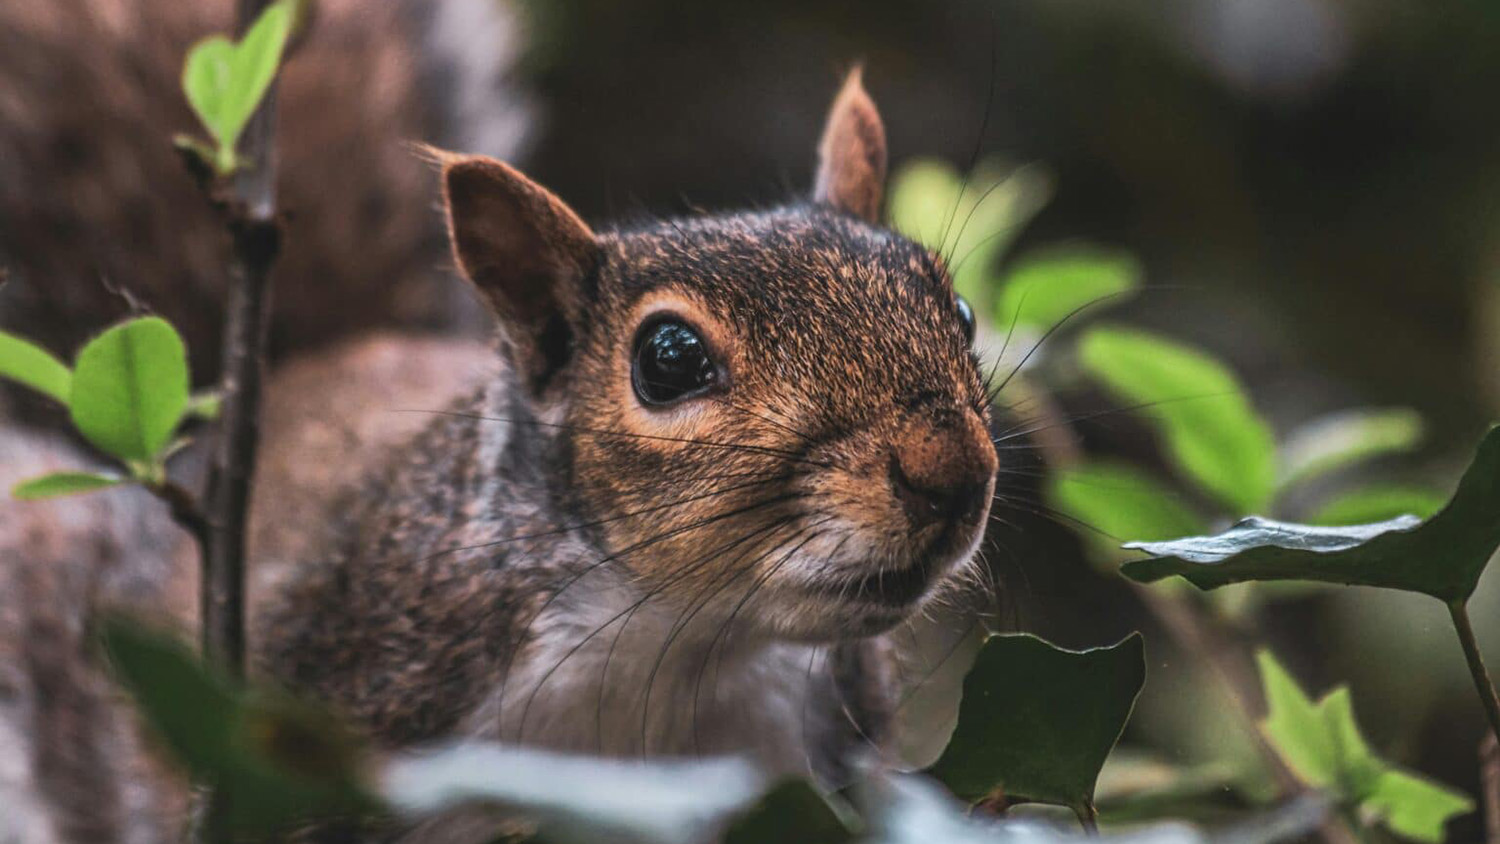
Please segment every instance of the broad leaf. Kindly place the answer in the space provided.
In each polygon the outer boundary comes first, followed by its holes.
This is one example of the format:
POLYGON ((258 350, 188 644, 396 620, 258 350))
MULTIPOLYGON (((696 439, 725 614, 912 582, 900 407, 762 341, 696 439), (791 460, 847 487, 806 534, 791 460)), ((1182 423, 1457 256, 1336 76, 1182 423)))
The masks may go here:
POLYGON ((171 325, 157 317, 134 319, 111 328, 87 344, 78 355, 69 400, 70 413, 75 426, 94 445, 111 455, 125 460, 150 461, 168 444, 188 402, 188 371, 183 342, 171 325))
POLYGON ((1270 712, 1262 725, 1265 735, 1291 770, 1307 784, 1334 793, 1343 801, 1377 814, 1394 832, 1426 842, 1442 842, 1444 825, 1449 818, 1474 810, 1473 802, 1458 792, 1403 771, 1376 756, 1365 741, 1355 721, 1349 689, 1339 686, 1315 704, 1268 651, 1257 655, 1270 712))
POLYGON ((0 331, 0 377, 13 380, 63 403, 67 403, 72 376, 66 365, 44 349, 16 336, 0 331))
POLYGON ((1331 499, 1318 508, 1309 519, 1310 524, 1329 526, 1356 525, 1390 520, 1402 515, 1413 515, 1423 518, 1428 518, 1440 511, 1447 501, 1441 493, 1428 488, 1388 484, 1378 484, 1345 492, 1331 499))
POLYGON ((1208 492, 1241 514, 1263 509, 1273 493, 1276 481, 1275 444, 1269 427, 1250 404, 1238 379, 1221 363, 1196 350, 1144 332, 1114 327, 1097 327, 1084 334, 1079 343, 1080 361, 1086 370, 1101 381, 1119 401, 1135 407, 1159 429, 1171 458, 1186 475, 1208 492))
POLYGON ((720 840, 725 844, 837 844, 853 840, 854 834, 845 818, 806 780, 789 780, 783 782, 764 795, 755 805, 733 821, 720 840))
POLYGON ((1070 522, 1085 540, 1105 557, 1118 559, 1117 543, 1125 539, 1140 540, 1166 539, 1201 532, 1203 520, 1179 500, 1178 494, 1136 467, 1123 463, 1095 461, 1055 470, 1047 480, 1047 499, 1050 506, 1070 518, 1070 522))
POLYGON ((182 85, 190 105, 218 144, 215 165, 221 173, 234 169, 234 152, 240 136, 274 79, 294 23, 293 0, 280 0, 266 8, 238 43, 220 35, 211 36, 196 43, 189 52, 184 65, 182 85))
POLYGON ((218 674, 204 669, 187 649, 169 637, 146 631, 118 618, 104 624, 104 644, 115 671, 134 698, 147 723, 197 782, 212 785, 224 796, 225 819, 231 828, 245 832, 269 832, 300 820, 367 811, 374 806, 358 784, 365 763, 358 745, 349 733, 323 711, 274 693, 239 691, 218 674))
POLYGON ((468 741, 427 753, 398 755, 385 764, 377 788, 390 809, 413 820, 461 806, 490 806, 539 823, 545 841, 590 844, 601 841, 631 844, 689 844, 707 839, 708 834, 761 798, 765 783, 749 761, 727 758, 643 764, 635 760, 603 759, 468 741))
POLYGON ((1409 451, 1417 446, 1423 434, 1423 426, 1420 414, 1408 408, 1362 409, 1342 412, 1318 419, 1293 432, 1282 446, 1282 485, 1287 486, 1381 455, 1409 451))
POLYGON ((61 471, 19 482, 12 489, 12 494, 15 498, 23 500, 34 500, 93 491, 114 486, 125 482, 125 478, 109 474, 79 471, 61 471))
POLYGON ((1019 261, 1003 283, 1003 291, 996 306, 995 323, 1003 327, 1011 325, 1043 333, 1079 309, 1135 289, 1139 286, 1141 270, 1138 262, 1128 254, 1092 248, 1075 247, 1066 249, 1054 249, 1019 261))
POLYGON ((1422 593, 1447 601, 1463 600, 1472 594, 1486 565, 1500 543, 1500 427, 1489 430, 1450 502, 1426 523, 1410 516, 1374 524, 1342 527, 1318 527, 1249 518, 1218 535, 1161 542, 1128 543, 1125 547, 1143 550, 1154 558, 1128 562, 1121 569, 1126 576, 1145 583, 1178 574, 1204 590, 1238 582, 1266 580, 1304 580, 1382 587, 1422 593))
POLYGON ((1078 652, 1059 649, 1031 635, 998 635, 988 638, 965 682, 958 724, 946 750, 929 771, 961 798, 974 801, 998 792, 1012 802, 1031 801, 1060 804, 1084 813, 1092 804, 1093 790, 1102 765, 1121 734, 1145 679, 1144 645, 1139 634, 1133 634, 1114 646, 1078 652))

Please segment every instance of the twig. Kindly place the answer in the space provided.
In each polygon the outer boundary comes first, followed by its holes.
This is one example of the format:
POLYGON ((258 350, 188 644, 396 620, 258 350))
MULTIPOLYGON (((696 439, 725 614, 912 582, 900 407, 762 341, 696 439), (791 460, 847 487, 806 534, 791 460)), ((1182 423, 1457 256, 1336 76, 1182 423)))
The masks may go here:
POLYGON ((1485 837, 1486 844, 1500 844, 1500 740, 1493 735, 1487 735, 1480 743, 1479 755, 1480 763, 1481 801, 1484 813, 1485 837))
POLYGON ((1448 604, 1451 618, 1465 655, 1470 673, 1487 716, 1494 737, 1500 741, 1500 698, 1483 661, 1469 617, 1465 600, 1454 600, 1448 604))
POLYGON ((1072 807, 1087 837, 1097 837, 1099 833, 1097 810, 1092 802, 1086 802, 1081 805, 1072 807))
MULTIPOLYGON (((208 495, 208 541, 205 554, 201 600, 202 633, 204 652, 233 676, 243 676, 245 653, 244 610, 245 555, 249 501, 259 437, 261 381, 269 308, 269 275, 279 251, 280 232, 275 213, 275 85, 274 81, 242 136, 239 153, 241 166, 236 174, 231 195, 219 204, 232 238, 229 295, 223 339, 222 412, 208 495)), ((268 0, 241 0, 237 5, 237 31, 242 36, 268 4, 268 0)))

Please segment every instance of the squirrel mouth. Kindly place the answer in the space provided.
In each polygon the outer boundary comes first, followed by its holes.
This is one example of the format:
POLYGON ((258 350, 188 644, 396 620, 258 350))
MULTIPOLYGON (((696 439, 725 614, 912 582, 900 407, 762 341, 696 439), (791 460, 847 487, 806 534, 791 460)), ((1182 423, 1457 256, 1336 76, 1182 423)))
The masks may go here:
POLYGON ((830 591, 847 599, 869 603, 891 610, 904 611, 916 604, 927 595, 941 574, 946 571, 964 532, 961 525, 949 524, 924 544, 924 548, 913 556, 907 565, 900 567, 882 567, 863 575, 849 578, 829 585, 830 591))
POLYGON ((933 581, 932 572, 929 565, 921 560, 904 568, 879 570, 853 580, 847 589, 841 591, 847 595, 852 595, 855 600, 861 600, 892 608, 904 608, 917 602, 926 594, 933 581))

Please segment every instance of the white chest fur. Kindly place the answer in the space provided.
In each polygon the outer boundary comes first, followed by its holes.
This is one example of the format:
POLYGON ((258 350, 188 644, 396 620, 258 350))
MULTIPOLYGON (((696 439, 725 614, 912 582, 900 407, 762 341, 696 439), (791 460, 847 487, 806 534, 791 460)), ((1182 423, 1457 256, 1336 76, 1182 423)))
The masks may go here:
POLYGON ((754 638, 732 628, 726 634, 722 619, 703 612, 684 624, 682 611, 648 604, 635 608, 636 590, 615 580, 590 577, 571 586, 533 622, 529 644, 517 654, 506 679, 468 720, 467 732, 508 743, 628 758, 737 754, 751 757, 770 774, 807 774, 816 731, 827 729, 827 691, 825 653, 820 647, 754 638))

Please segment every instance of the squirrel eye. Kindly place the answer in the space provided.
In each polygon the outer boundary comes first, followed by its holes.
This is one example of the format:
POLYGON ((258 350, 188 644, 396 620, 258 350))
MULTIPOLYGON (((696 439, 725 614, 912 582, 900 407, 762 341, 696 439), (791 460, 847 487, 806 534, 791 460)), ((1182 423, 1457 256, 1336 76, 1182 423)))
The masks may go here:
POLYGON ((963 296, 956 296, 957 309, 959 318, 967 341, 972 342, 975 336, 975 317, 971 306, 963 296))
POLYGON ((658 405, 670 403, 701 393, 713 385, 717 378, 717 370, 701 337, 689 326, 679 321, 669 319, 645 324, 636 337, 632 377, 636 396, 645 404, 658 405))

